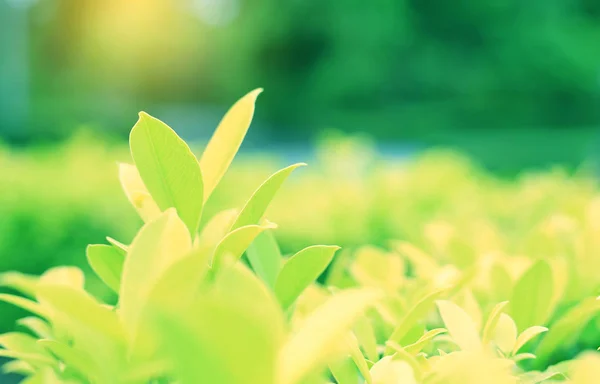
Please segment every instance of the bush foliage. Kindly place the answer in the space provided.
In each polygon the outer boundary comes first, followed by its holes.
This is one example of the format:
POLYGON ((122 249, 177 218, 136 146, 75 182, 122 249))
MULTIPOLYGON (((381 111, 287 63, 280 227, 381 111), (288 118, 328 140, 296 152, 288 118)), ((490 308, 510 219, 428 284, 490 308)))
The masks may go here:
POLYGON ((241 98, 225 115, 199 159, 168 125, 142 112, 129 137, 132 163, 120 162, 118 176, 125 195, 143 223, 131 242, 119 237, 87 246, 87 262, 95 274, 118 298, 113 302, 85 290, 85 273, 73 266, 56 266, 38 275, 7 271, 0 275, 0 283, 14 292, 0 294, 0 299, 30 313, 18 321, 19 330, 0 335, 0 356, 12 358, 3 370, 23 374, 27 383, 328 383, 468 383, 593 383, 597 381, 600 356, 594 352, 598 343, 597 316, 599 311, 597 263, 600 204, 590 178, 552 173, 511 183, 491 178, 455 157, 433 155, 407 167, 373 168, 354 146, 339 147, 335 158, 325 160, 329 167, 306 183, 287 183, 296 199, 279 206, 275 194, 303 162, 285 167, 266 178, 240 208, 220 207, 244 178, 221 183, 249 127, 259 89, 241 98), (281 241, 276 234, 287 225, 305 240, 336 238, 356 246, 341 250, 332 244, 296 247, 292 236, 281 241), (321 193, 333 184, 336 190, 330 195, 321 193))

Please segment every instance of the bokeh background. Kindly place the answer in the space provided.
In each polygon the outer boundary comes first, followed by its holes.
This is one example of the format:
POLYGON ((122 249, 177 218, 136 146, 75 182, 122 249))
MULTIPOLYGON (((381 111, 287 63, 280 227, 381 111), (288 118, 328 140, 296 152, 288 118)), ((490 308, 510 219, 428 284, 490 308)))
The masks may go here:
MULTIPOLYGON (((141 223, 118 185, 116 161, 129 161, 126 138, 141 109, 167 122, 199 152, 229 106, 252 88, 263 87, 252 126, 232 171, 220 188, 219 198, 207 210, 240 205, 259 182, 281 165, 306 160, 311 166, 284 191, 273 209, 284 251, 291 251, 315 242, 382 245, 390 237, 419 239, 422 224, 441 210, 461 216, 470 210, 434 194, 452 184, 463 197, 492 183, 495 189, 504 180, 518 180, 515 189, 530 182, 522 176, 533 170, 550 170, 544 185, 553 185, 583 169, 595 176, 596 153, 600 150, 600 6, 598 0, 335 0, 0 0, 0 269, 38 273, 55 264, 85 265, 85 246, 111 236, 128 243, 141 223), (392 165, 422 154, 423 160, 410 173, 411 184, 395 177, 392 165)), ((9 329, 18 312, 0 303, 0 330, 9 329)), ((569 200, 570 189, 566 186, 551 204, 569 200)), ((105 292, 91 279, 92 291, 105 292)), ((501 192, 493 204, 503 205, 501 192)), ((537 215, 549 204, 540 203, 537 215)))

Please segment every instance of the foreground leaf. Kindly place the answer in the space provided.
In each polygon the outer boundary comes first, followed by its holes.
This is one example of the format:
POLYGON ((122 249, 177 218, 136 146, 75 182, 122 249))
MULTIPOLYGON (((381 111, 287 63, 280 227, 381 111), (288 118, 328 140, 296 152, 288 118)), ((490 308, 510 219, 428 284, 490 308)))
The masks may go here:
POLYGON ((107 245, 98 244, 96 245, 89 245, 86 250, 87 259, 90 266, 99 278, 110 288, 115 292, 119 293, 122 270, 125 260, 125 256, 114 247, 107 245))
POLYGON ((298 163, 283 169, 270 176, 254 193, 244 207, 233 224, 231 230, 234 230, 241 227, 258 223, 266 211, 268 206, 283 183, 295 169, 306 164, 302 163, 298 163))
POLYGON ((448 331, 458 346, 464 351, 471 351, 476 352, 482 350, 482 345, 478 334, 476 325, 472 318, 461 308, 449 301, 437 301, 437 305, 441 316, 448 331))
POLYGON ((130 133, 130 150, 141 179, 159 208, 163 211, 169 208, 175 208, 179 216, 191 233, 195 233, 198 227, 202 210, 203 183, 200 167, 196 158, 187 145, 171 128, 161 121, 141 111, 138 120, 130 133))
POLYGON ((238 150, 245 136, 253 117, 256 99, 263 90, 259 88, 250 92, 235 103, 224 116, 206 147, 200 159, 200 166, 204 179, 204 201, 208 200, 211 194, 227 170, 238 150))
POLYGON ((335 253, 341 247, 333 246, 311 246, 300 251, 288 259, 284 264, 277 278, 275 285, 275 292, 278 299, 284 309, 287 309, 298 297, 302 292, 305 289, 321 275, 332 260, 335 253))
POLYGON ((324 367, 332 357, 336 350, 336 345, 351 327, 356 320, 367 308, 375 303, 380 297, 379 292, 369 289, 348 289, 336 294, 313 312, 305 321, 302 326, 285 344, 279 355, 279 377, 278 384, 295 384, 300 382, 303 377, 320 367, 324 367))

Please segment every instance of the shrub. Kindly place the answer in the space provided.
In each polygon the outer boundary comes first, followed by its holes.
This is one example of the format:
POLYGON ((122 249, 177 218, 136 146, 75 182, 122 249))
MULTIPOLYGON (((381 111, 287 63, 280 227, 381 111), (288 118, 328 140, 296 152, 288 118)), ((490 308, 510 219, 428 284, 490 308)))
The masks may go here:
MULTIPOLYGON (((600 309, 589 284, 569 285, 579 263, 590 268, 578 253, 542 258, 516 258, 494 255, 482 258, 473 255, 468 237, 453 237, 453 228, 441 225, 429 229, 429 251, 404 241, 394 242, 390 251, 368 245, 334 257, 339 247, 328 245, 311 246, 285 257, 272 231, 278 226, 265 218, 266 209, 283 183, 301 163, 281 169, 263 182, 240 209, 225 209, 203 220, 204 208, 228 168, 246 134, 260 89, 241 98, 226 114, 198 161, 185 142, 166 124, 142 112, 130 134, 130 149, 134 164, 120 163, 119 176, 125 194, 144 223, 129 245, 109 237, 108 244, 93 244, 87 247, 87 260, 94 273, 119 297, 114 306, 85 291, 83 271, 73 266, 53 267, 38 277, 13 271, 0 275, 0 282, 19 293, 0 295, 0 299, 32 313, 18 322, 24 330, 0 335, 0 355, 14 359, 4 366, 5 371, 22 373, 28 383, 270 383, 285 384, 329 382, 382 384, 403 383, 549 383, 554 382, 595 383, 599 356, 592 352, 551 366, 552 359, 600 309), (588 296, 564 313, 557 309, 568 297, 569 287, 576 298, 588 296)), ((540 233, 534 232, 533 245, 557 251, 566 235, 575 236, 570 220, 556 215, 540 233)))

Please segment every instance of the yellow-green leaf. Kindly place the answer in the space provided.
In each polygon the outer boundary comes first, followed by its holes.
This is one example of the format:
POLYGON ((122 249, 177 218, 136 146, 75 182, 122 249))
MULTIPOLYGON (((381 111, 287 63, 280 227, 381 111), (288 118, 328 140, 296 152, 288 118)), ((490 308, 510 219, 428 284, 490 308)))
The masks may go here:
POLYGON ((482 345, 478 333, 476 324, 470 316, 461 308, 449 301, 441 300, 436 302, 440 313, 440 314, 448 331, 457 345, 464 351, 478 351, 482 350, 482 345))
POLYGON ((337 293, 320 306, 307 318, 299 329, 286 342, 279 355, 279 376, 278 384, 297 384, 310 373, 327 364, 338 349, 337 344, 350 329, 355 321, 367 308, 375 303, 380 297, 380 292, 369 289, 349 289, 337 293))
POLYGON ((41 338, 51 338, 52 331, 48 323, 38 317, 30 316, 17 320, 17 324, 18 324, 28 329, 32 332, 37 336, 41 338))
POLYGON ((500 303, 496 304, 490 313, 484 327, 482 339, 483 344, 486 345, 490 342, 494 333, 499 320, 503 310, 509 302, 505 301, 500 303))
POLYGON ((497 324, 493 333, 493 340, 496 344, 500 350, 507 354, 512 350, 516 342, 518 332, 516 325, 513 319, 508 315, 504 313, 501 313, 497 324))
POLYGON ((421 352, 424 347, 437 336, 444 333, 448 332, 445 328, 437 328, 427 332, 422 336, 414 343, 405 347, 406 352, 415 355, 421 352))
MULTIPOLYGON (((442 296, 445 292, 445 290, 437 290, 426 295, 421 299, 411 308, 407 311, 403 318, 398 324, 391 335, 387 340, 401 344, 408 332, 432 310, 436 300, 442 296)), ((385 354, 389 355, 393 353, 393 351, 388 345, 385 350, 385 354)))
POLYGON ((82 376, 86 378, 91 382, 98 382, 98 375, 99 367, 95 364, 86 351, 78 350, 68 345, 52 340, 45 339, 38 341, 39 345, 44 347, 71 369, 75 370, 82 376))
POLYGON ((121 276, 125 260, 125 256, 114 247, 107 245, 98 244, 94 245, 89 245, 86 250, 87 259, 90 266, 99 278, 110 288, 115 292, 119 293, 121 276))
POLYGON ((248 248, 246 253, 251 266, 255 273, 272 288, 274 288, 277 276, 279 273, 282 262, 282 257, 276 240, 272 232, 273 231, 264 231, 256 237, 252 243, 248 248))
POLYGON ((256 99, 263 90, 259 88, 250 92, 235 103, 224 116, 206 147, 200 159, 200 167, 202 171, 204 182, 204 201, 208 200, 211 194, 227 170, 238 150, 244 138, 252 120, 254 112, 256 99))
POLYGON ((298 163, 283 169, 275 173, 266 180, 253 194, 239 214, 231 229, 232 230, 249 225, 258 224, 276 193, 284 182, 292 172, 292 171, 301 166, 305 166, 305 163, 298 163))
POLYGON ((31 297, 35 295, 35 288, 39 280, 38 276, 29 275, 16 272, 5 272, 0 274, 0 286, 11 288, 18 291, 23 294, 31 297))
POLYGON ((535 337, 540 334, 548 331, 548 328, 540 326, 532 326, 523 331, 518 337, 512 351, 512 355, 516 355, 519 351, 524 345, 535 337))
POLYGON ((159 330, 167 347, 165 351, 175 367, 177 381, 183 384, 207 383, 220 384, 245 384, 249 383, 280 384, 275 378, 277 353, 283 341, 284 325, 283 316, 272 293, 250 270, 240 263, 226 265, 216 273, 214 285, 197 296, 187 311, 167 312, 159 317, 159 330))
POLYGON ((386 356, 376 363, 371 369, 371 373, 373 380, 373 384, 417 384, 416 378, 410 365, 405 361, 393 359, 391 356, 386 356))
POLYGON ((161 211, 144 184, 137 169, 134 165, 123 163, 119 163, 119 177, 122 188, 131 204, 132 204, 144 222, 148 222, 154 220, 160 215, 161 211))
POLYGON ((517 325, 517 329, 521 331, 531 326, 536 325, 544 324, 551 313, 552 309, 553 291, 553 275, 552 270, 548 263, 543 260, 539 260, 528 270, 524 274, 517 283, 514 289, 510 304, 510 314, 517 325))
POLYGON ((274 223, 267 222, 265 225, 250 225, 239 228, 227 234, 216 247, 212 260, 211 265, 213 269, 219 269, 224 262, 226 257, 230 257, 237 261, 240 258, 246 250, 259 234, 266 230, 276 228, 274 223))
POLYGON ((47 317, 48 314, 46 309, 42 307, 39 303, 16 295, 6 294, 0 293, 0 300, 5 302, 16 306, 34 314, 43 317, 47 317))
POLYGON ((145 224, 133 241, 124 263, 119 297, 120 313, 131 339, 135 339, 137 327, 141 310, 145 304, 153 285, 149 283, 160 278, 165 271, 178 260, 185 256, 191 249, 191 237, 185 225, 179 218, 174 209, 168 209, 155 221, 145 224))
POLYGON ((195 233, 199 225, 203 204, 203 183, 201 170, 196 158, 188 146, 171 128, 161 121, 141 111, 137 122, 130 133, 130 145, 131 153, 143 183, 160 209, 164 211, 170 208, 175 208, 179 216, 191 233, 195 233))
POLYGON ((354 334, 355 334, 360 346, 364 349, 366 357, 370 360, 377 361, 379 357, 377 350, 377 342, 376 337, 371 319, 367 315, 359 318, 356 322, 354 329, 354 334))
POLYGON ((288 308, 308 286, 322 274, 331 261, 336 251, 341 248, 334 246, 320 246, 310 246, 300 251, 288 259, 283 265, 275 283, 275 292, 278 299, 284 309, 288 308))
POLYGON ((600 301, 595 298, 588 298, 572 308, 555 322, 553 323, 548 332, 541 341, 536 350, 536 354, 538 357, 537 361, 540 365, 544 364, 546 359, 561 348, 567 341, 572 340, 578 336, 582 328, 582 324, 586 324, 592 317, 600 312, 600 301))

